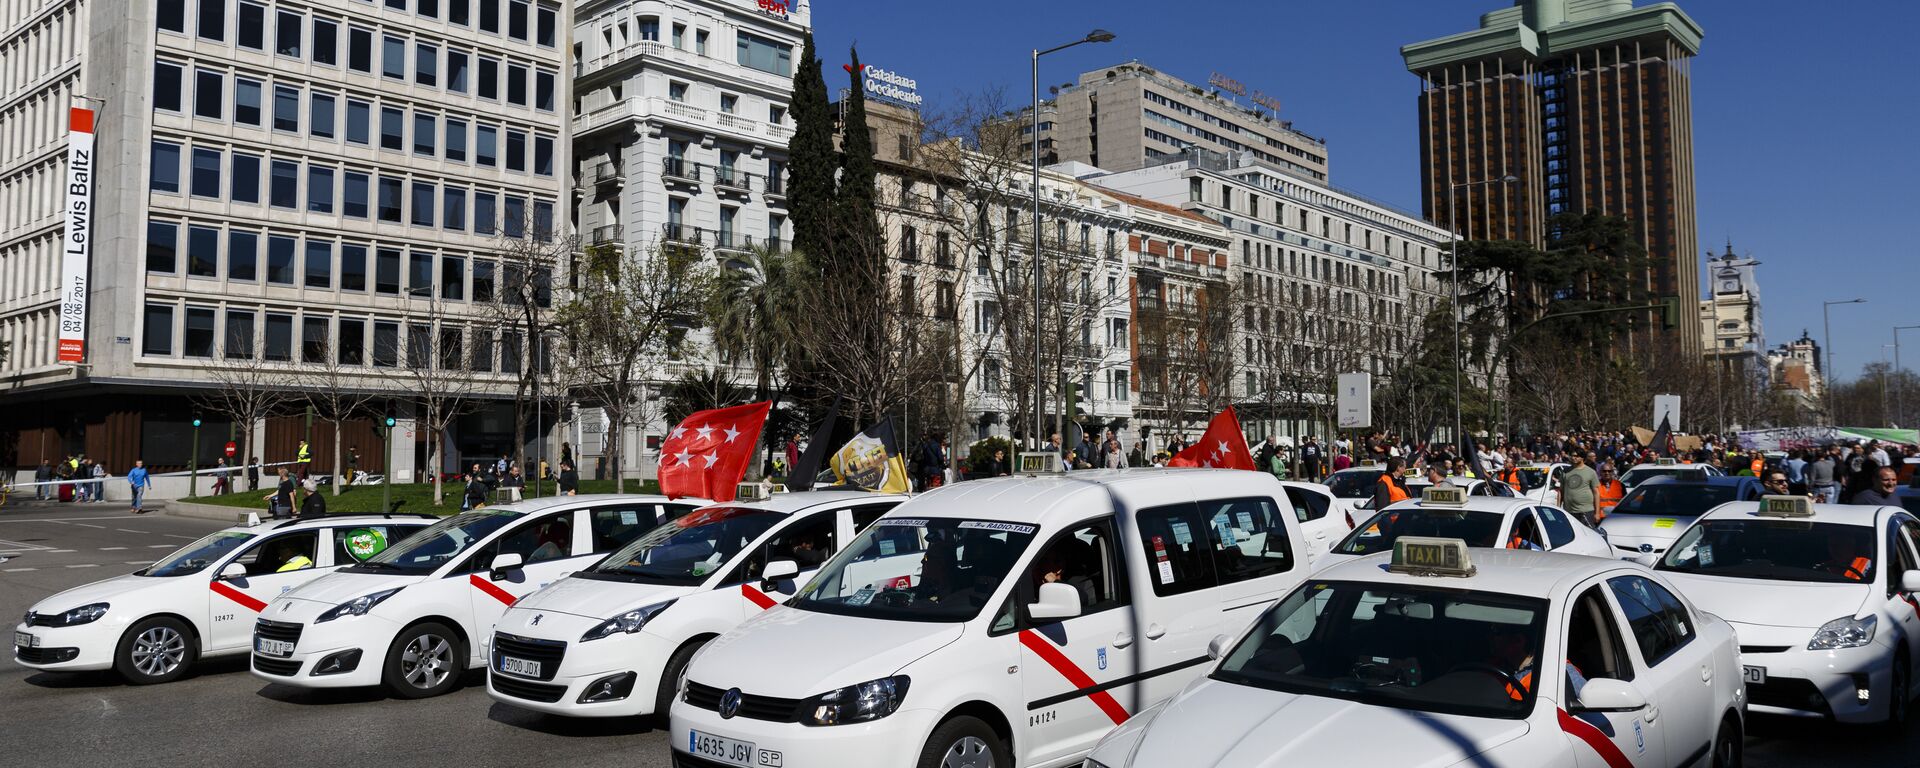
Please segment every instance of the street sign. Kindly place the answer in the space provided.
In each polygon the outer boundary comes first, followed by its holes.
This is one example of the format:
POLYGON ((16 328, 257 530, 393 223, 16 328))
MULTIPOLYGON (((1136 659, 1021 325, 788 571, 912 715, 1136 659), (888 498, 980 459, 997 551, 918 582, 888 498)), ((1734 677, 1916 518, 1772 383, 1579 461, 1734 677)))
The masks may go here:
POLYGON ((1372 426, 1371 417, 1371 374, 1364 372, 1343 373, 1338 376, 1338 395, 1337 400, 1338 426, 1343 429, 1356 428, 1364 428, 1372 426))
POLYGON ((235 456, 237 451, 237 443, 230 441, 224 445, 224 452, 225 456, 231 458, 235 456))
POLYGON ((1653 418, 1650 426, 1657 430, 1663 417, 1669 420, 1669 429, 1675 434, 1683 431, 1681 424, 1681 399, 1679 395, 1663 394, 1654 396, 1653 418))

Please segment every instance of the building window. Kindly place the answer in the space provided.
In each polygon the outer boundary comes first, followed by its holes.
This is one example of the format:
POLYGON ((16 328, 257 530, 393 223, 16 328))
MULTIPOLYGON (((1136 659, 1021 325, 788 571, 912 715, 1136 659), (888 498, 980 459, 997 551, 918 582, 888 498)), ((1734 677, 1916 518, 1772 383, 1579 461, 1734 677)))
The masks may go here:
POLYGON ((526 214, 526 203, 525 198, 510 196, 504 198, 504 206, 502 216, 502 233, 508 237, 517 239, 525 236, 526 214))
POLYGON ((476 191, 474 195, 473 214, 472 219, 474 233, 480 235, 491 235, 495 233, 497 228, 496 195, 492 193, 476 191))
POLYGON ((446 54, 447 86, 449 91, 463 94, 468 92, 468 80, 469 58, 467 53, 449 49, 446 54))
POLYGON ((353 100, 349 100, 347 104, 346 117, 346 138, 349 143, 364 145, 370 143, 371 106, 368 102, 353 100))
POLYGON ((233 120, 237 123, 255 126, 260 126, 262 119, 262 82, 237 77, 235 83, 233 120))
POLYGON ((499 28, 498 0, 479 0, 480 4, 479 25, 482 31, 498 34, 499 28))
POLYGON ((524 172, 526 168, 527 135, 523 132, 510 130, 506 132, 506 160, 505 167, 509 170, 517 172, 524 172))
POLYGON ((343 243, 340 248, 340 290, 361 292, 366 290, 366 264, 367 248, 363 245, 343 243))
POLYGON ((185 0, 159 0, 156 10, 156 22, 159 29, 185 34, 186 28, 185 0))
POLYGON ((342 318, 338 324, 337 364, 357 366, 362 365, 365 359, 365 324, 364 320, 342 318))
POLYGON ((497 140, 498 130, 495 126, 479 125, 476 130, 475 162, 479 165, 491 167, 497 165, 497 140))
POLYGON ((463 366, 463 334, 461 328, 444 326, 439 329, 438 340, 438 366, 445 370, 460 370, 463 366))
POLYGON ((274 130, 297 132, 299 128, 299 114, 300 92, 298 88, 289 86, 275 86, 274 130))
POLYGON ((554 143, 552 138, 536 136, 534 140, 534 162, 533 173, 542 176, 552 176, 554 172, 553 164, 554 154, 554 143))
POLYGON ((660 38, 660 31, 659 20, 654 17, 641 17, 638 21, 638 30, 641 41, 659 42, 660 38))
POLYGON ((736 114, 737 110, 738 96, 734 94, 722 93, 720 96, 720 112, 727 114, 736 114))
POLYGON ((740 30, 736 35, 737 64, 781 76, 789 76, 791 72, 791 47, 769 38, 760 37, 740 30))
POLYGON ((154 192, 176 193, 180 192, 180 174, 181 148, 178 144, 156 140, 151 143, 150 165, 151 169, 150 190, 154 192))
POLYGON ((225 333, 222 356, 227 359, 253 359, 255 355, 255 326, 256 314, 250 311, 228 310, 225 317, 225 333))
POLYGON ((420 43, 416 43, 415 52, 415 80, 417 84, 428 86, 436 86, 438 69, 438 50, 437 46, 420 43))
POLYGON ((381 107, 381 147, 388 150, 399 151, 404 151, 404 112, 400 109, 389 107, 381 107))
POLYGON ((369 218, 370 208, 370 192, 371 180, 369 174, 361 172, 346 171, 343 178, 343 206, 342 213, 345 217, 364 219, 369 218))
POLYGON ((326 364, 328 357, 328 322, 327 318, 303 317, 302 332, 301 359, 303 363, 318 364, 326 364))
POLYGON ((304 270, 304 285, 308 288, 324 289, 331 287, 333 242, 309 239, 306 243, 304 270))
POLYGON ((423 368, 431 366, 432 336, 430 327, 417 324, 409 324, 407 331, 407 340, 406 363, 410 367, 423 368))
POLYGON ((440 298, 448 300, 464 300, 465 262, 462 257, 454 256, 443 256, 441 260, 440 289, 440 298))
POLYGON ((523 0, 510 0, 508 7, 508 27, 507 36, 513 39, 524 41, 529 40, 529 21, 530 7, 528 3, 523 0))
POLYGON ((431 18, 438 18, 439 13, 438 0, 416 0, 416 13, 422 17, 431 18))
POLYGON ((535 35, 536 43, 541 46, 556 47, 557 31, 557 9, 543 4, 537 9, 535 35))
POLYGON ((541 71, 535 73, 535 108, 545 111, 555 111, 556 78, 553 73, 541 71))
POLYGON ((328 166, 310 165, 308 169, 308 198, 307 211, 326 214, 333 214, 334 206, 333 186, 335 170, 328 166))
POLYGON ((416 251, 409 253, 409 271, 407 291, 409 296, 417 298, 430 298, 434 295, 432 255, 416 251))
POLYGON ((145 307, 142 353, 147 355, 168 356, 172 354, 173 319, 173 308, 169 305, 150 304, 145 307))
POLYGON ((336 66, 338 62, 338 24, 333 21, 315 18, 312 27, 312 58, 315 63, 330 66, 336 66))
POLYGON ((211 308, 189 307, 185 310, 182 356, 190 358, 212 358, 215 338, 215 310, 211 308))
POLYGON ((466 229, 466 190, 449 186, 444 189, 442 211, 442 226, 448 230, 460 231, 466 229))
POLYGON ((406 67, 405 57, 406 49, 405 41, 400 38, 386 35, 383 39, 382 54, 382 72, 385 77, 395 79, 404 80, 406 75, 405 71, 406 67))
POLYGON ((270 361, 285 362, 291 360, 293 344, 293 316, 288 314, 268 313, 265 320, 264 349, 263 359, 270 361))
POLYGON ((267 282, 274 284, 294 285, 294 265, 295 251, 297 244, 295 238, 270 234, 267 245, 267 282))
POLYGON ((401 252, 396 249, 381 248, 376 251, 375 280, 375 293, 395 295, 400 294, 400 270, 401 252))
MULTIPOLYGON (((469 0, 447 0, 447 20, 451 23, 464 26, 469 25, 469 0)), ((490 4, 493 0, 481 0, 490 4)))
POLYGON ((164 222, 149 222, 147 229, 147 247, 146 270, 153 273, 173 274, 177 269, 178 225, 164 222))
POLYGON ((353 71, 370 74, 372 70, 373 31, 362 28, 354 27, 349 29, 349 40, 348 45, 349 51, 348 68, 353 71))
POLYGON ((177 65, 164 62, 156 62, 154 74, 154 106, 157 111, 182 112, 182 88, 183 68, 177 65))
POLYGON ((527 104, 527 81, 528 69, 521 65, 508 64, 506 68, 507 72, 506 78, 507 100, 509 104, 523 106, 527 104))
POLYGON ((684 24, 676 23, 671 25, 671 38, 670 43, 673 48, 683 50, 685 49, 685 35, 687 28, 684 24))
POLYGON ((297 58, 301 56, 301 43, 303 18, 299 13, 282 10, 276 14, 276 53, 297 58))
POLYGON ((472 284, 472 300, 477 303, 489 303, 495 300, 495 285, 494 281, 495 269, 495 262, 480 260, 476 260, 473 265, 472 284))
POLYGON ((685 102, 688 91, 688 83, 673 81, 669 85, 669 99, 678 102, 685 102))
POLYGON ((309 106, 309 129, 312 136, 330 139, 335 138, 336 115, 335 117, 336 96, 316 92, 310 95, 309 106))
POLYGON ((196 148, 192 151, 191 194, 197 197, 220 198, 220 180, 222 168, 222 156, 219 150, 196 148))
POLYGON ((240 230, 230 230, 228 234, 227 257, 227 280, 232 281, 257 281, 258 243, 259 237, 257 233, 240 230))
POLYGON ((298 208, 298 164, 291 161, 274 160, 270 167, 269 194, 269 204, 274 207, 287 208, 298 208))
POLYGON ((444 122, 445 139, 444 154, 445 159, 451 161, 466 162, 467 156, 468 122, 448 117, 444 122))
POLYGON ((481 56, 478 60, 477 96, 484 99, 498 100, 498 61, 481 56))
POLYGON ((431 157, 436 154, 435 143, 438 132, 437 119, 432 115, 415 113, 413 120, 414 141, 413 150, 416 155, 431 157))
POLYGON ((707 30, 697 30, 695 38, 695 51, 697 55, 704 56, 709 55, 709 41, 710 35, 707 30))
POLYGON ((374 367, 387 368, 397 367, 399 359, 398 324, 389 322, 376 322, 374 325, 373 342, 371 358, 374 367))
POLYGON ((197 70, 195 78, 195 116, 217 120, 222 117, 224 105, 224 89, 225 77, 223 73, 204 70, 197 70))
POLYGON ((411 224, 418 226, 433 226, 435 215, 435 207, 437 200, 437 189, 435 184, 414 180, 411 187, 411 224))
POLYGON ((238 7, 236 30, 236 42, 240 47, 257 51, 265 50, 264 34, 266 11, 264 6, 248 2, 241 2, 238 7))

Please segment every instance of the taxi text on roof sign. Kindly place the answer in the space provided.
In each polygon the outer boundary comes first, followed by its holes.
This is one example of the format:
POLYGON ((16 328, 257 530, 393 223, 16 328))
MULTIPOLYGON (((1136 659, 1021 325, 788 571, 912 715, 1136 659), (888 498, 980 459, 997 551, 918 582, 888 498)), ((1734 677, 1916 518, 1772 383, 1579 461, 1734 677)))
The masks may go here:
POLYGON ((1795 518, 1813 517, 1814 513, 1811 500, 1804 496, 1780 495, 1767 495, 1762 498, 1758 515, 1768 517, 1795 518))
POLYGON ((1445 505, 1449 506, 1464 505, 1467 500, 1467 495, 1464 489, 1449 483, 1442 483, 1437 485, 1430 486, 1422 490, 1422 499, 1424 503, 1432 505, 1445 505))
POLYGON ((1422 576, 1451 576, 1466 577, 1474 575, 1475 568, 1471 561, 1466 543, 1462 539, 1404 536, 1395 541, 1389 571, 1422 576))
POLYGON ((1023 452, 1018 455, 1018 474, 1026 475, 1057 474, 1065 473, 1059 455, 1051 452, 1023 452))
POLYGON ((1660 457, 1656 459, 1656 465, 1663 466, 1669 466, 1677 464, 1677 460, 1671 457, 1660 457))

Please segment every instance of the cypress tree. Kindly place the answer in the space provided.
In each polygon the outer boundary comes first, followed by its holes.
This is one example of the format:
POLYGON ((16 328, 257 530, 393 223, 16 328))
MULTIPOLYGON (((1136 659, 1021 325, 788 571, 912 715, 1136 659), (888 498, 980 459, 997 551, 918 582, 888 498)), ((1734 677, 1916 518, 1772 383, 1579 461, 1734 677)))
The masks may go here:
POLYGON ((805 35, 803 51, 793 76, 793 93, 789 109, 796 128, 788 146, 790 179, 788 194, 788 206, 794 225, 793 249, 809 260, 816 269, 832 261, 827 251, 831 241, 831 212, 835 197, 835 177, 838 164, 833 141, 833 119, 813 37, 810 32, 805 35))
POLYGON ((844 108, 841 171, 839 186, 837 223, 840 228, 835 246, 842 252, 836 256, 844 267, 858 263, 864 273, 876 265, 886 263, 876 206, 876 185, 877 169, 874 157, 873 135, 867 124, 862 69, 855 47, 850 52, 852 62, 850 71, 851 89, 844 108))

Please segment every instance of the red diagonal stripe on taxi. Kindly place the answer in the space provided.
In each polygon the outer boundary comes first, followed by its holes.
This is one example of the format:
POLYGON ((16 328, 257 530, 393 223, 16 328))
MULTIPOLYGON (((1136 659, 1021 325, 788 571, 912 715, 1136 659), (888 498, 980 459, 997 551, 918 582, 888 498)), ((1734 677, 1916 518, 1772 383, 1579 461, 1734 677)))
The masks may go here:
POLYGON ((476 588, 499 601, 504 605, 511 606, 517 599, 513 594, 493 584, 488 580, 477 574, 470 574, 470 583, 476 588))
POLYGON ((1609 768, 1635 768, 1633 764, 1609 737, 1592 724, 1574 717, 1563 709, 1555 708, 1560 729, 1580 739, 1597 752, 1609 768))
MULTIPOLYGON (((1032 630, 1024 630, 1019 633, 1020 642, 1043 660, 1077 689, 1092 688, 1098 684, 1079 668, 1048 640, 1032 630)), ((1088 696, 1117 726, 1129 718, 1129 713, 1106 691, 1095 691, 1088 696)))
POLYGON ((769 609, 779 602, 754 586, 747 584, 741 584, 741 593, 745 598, 762 609, 769 609))
POLYGON ((209 583, 212 591, 223 596, 256 613, 263 611, 267 603, 251 596, 223 582, 215 580, 209 583))

